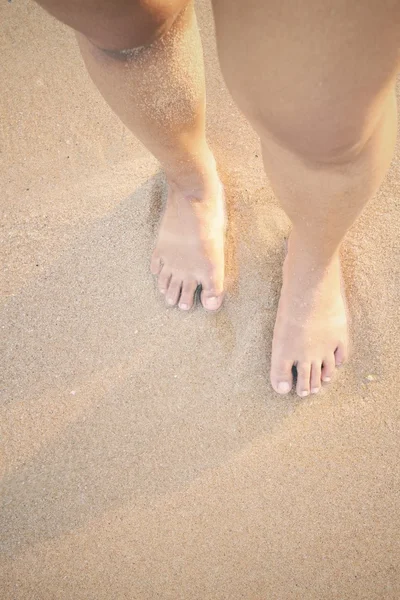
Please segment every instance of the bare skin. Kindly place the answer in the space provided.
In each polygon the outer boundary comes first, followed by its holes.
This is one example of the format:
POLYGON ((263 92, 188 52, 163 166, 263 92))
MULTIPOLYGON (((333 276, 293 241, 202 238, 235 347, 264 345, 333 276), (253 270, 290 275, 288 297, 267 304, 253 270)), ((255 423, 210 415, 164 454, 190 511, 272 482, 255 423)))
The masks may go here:
MULTIPOLYGON (((400 5, 392 0, 311 0, 299 4, 285 0, 213 0, 221 68, 234 98, 261 138, 265 170, 293 228, 283 271, 283 281, 272 345, 271 383, 274 390, 283 395, 293 389, 292 366, 297 368, 297 393, 302 397, 316 392, 333 377, 334 368, 345 361, 348 354, 347 320, 341 280, 339 249, 344 236, 384 178, 393 153, 396 128, 396 109, 393 92, 399 64, 400 28, 400 5)), ((113 110, 163 165, 169 184, 169 195, 151 265, 168 304, 187 310, 192 306, 196 286, 202 285, 202 305, 210 311, 220 308, 223 297, 223 234, 224 230, 223 195, 213 158, 205 137, 205 92, 201 45, 192 3, 185 0, 156 1, 96 0, 39 0, 46 9, 77 31, 81 51, 90 75, 113 110)))
POLYGON ((399 65, 399 6, 389 1, 374 0, 367 4, 357 0, 315 0, 295 4, 289 0, 250 0, 244 3, 239 0, 213 0, 221 67, 232 95, 259 134, 262 142, 265 169, 275 193, 293 226, 283 270, 283 282, 273 337, 270 379, 273 389, 281 394, 289 393, 293 386, 293 366, 297 371, 296 393, 301 397, 317 392, 332 379, 336 366, 344 363, 348 355, 348 331, 339 257, 340 245, 347 231, 378 188, 388 169, 393 153, 396 134, 395 78, 399 65), (379 38, 379 46, 370 42, 379 38), (264 60, 260 70, 260 55, 264 60))
POLYGON ((291 390, 293 382, 291 373, 293 364, 297 370, 297 381, 296 392, 301 397, 320 392, 321 382, 330 383, 336 367, 344 363, 348 354, 348 329, 346 309, 341 281, 340 259, 337 253, 329 261, 318 264, 302 247, 301 240, 292 235, 290 239, 288 251, 283 268, 283 282, 273 337, 271 374, 274 386, 279 393, 287 393, 291 390))
MULTIPOLYGON (((282 194, 284 206, 293 223, 293 228, 283 269, 283 281, 273 339, 270 377, 273 388, 279 393, 284 394, 291 390, 293 384, 292 365, 296 365, 297 375, 296 393, 302 397, 318 392, 323 383, 330 383, 335 373, 335 367, 344 364, 349 354, 348 327, 339 255, 341 243, 347 231, 366 203, 376 191, 389 166, 393 152, 396 134, 396 109, 392 87, 390 87, 377 121, 362 147, 349 161, 347 157, 335 158, 333 164, 310 166, 300 159, 287 156, 285 169, 281 169, 283 176, 286 169, 291 169, 293 176, 302 181, 302 192, 307 200, 314 195, 315 201, 311 203, 303 202, 297 189, 299 200, 294 203, 293 190, 289 188, 282 194)), ((287 186, 289 180, 284 177, 281 183, 274 179, 275 187, 279 188, 282 183, 287 186)), ((279 152, 271 141, 269 146, 274 149, 275 158, 279 160, 279 152)), ((264 147, 264 160, 268 155, 270 163, 274 160, 264 147)))
POLYGON ((57 17, 76 29, 79 46, 89 74, 110 106, 125 124, 144 144, 162 164, 168 180, 168 199, 150 269, 158 278, 159 287, 169 305, 179 304, 180 309, 187 310, 192 307, 197 286, 202 286, 201 303, 209 311, 220 309, 223 299, 224 270, 223 217, 223 196, 214 158, 205 138, 205 89, 201 43, 192 3, 187 0, 172 0, 167 3, 147 3, 101 0, 67 3, 62 0, 41 0, 41 4, 57 17))
POLYGON ((176 18, 170 28, 163 36, 142 50, 130 53, 116 65, 114 56, 105 59, 85 40, 80 37, 80 48, 90 74, 102 93, 122 119, 160 160, 167 174, 168 186, 168 198, 159 230, 157 243, 151 261, 151 272, 158 277, 158 286, 168 305, 188 310, 193 306, 196 288, 201 285, 201 304, 209 311, 218 310, 223 302, 224 263, 223 196, 214 158, 205 138, 205 103, 204 80, 201 58, 201 46, 192 5, 188 5, 176 18), (118 89, 121 95, 134 97, 135 110, 122 111, 120 99, 115 96, 118 89))
POLYGON ((201 301, 206 310, 218 310, 222 304, 224 273, 224 247, 225 217, 223 189, 216 172, 214 160, 210 155, 210 174, 207 178, 207 184, 201 189, 184 190, 176 183, 170 182, 167 203, 160 227, 157 244, 152 257, 151 272, 158 277, 159 290, 165 297, 167 304, 171 306, 178 304, 180 309, 187 310, 192 309, 196 287, 201 286, 201 301))

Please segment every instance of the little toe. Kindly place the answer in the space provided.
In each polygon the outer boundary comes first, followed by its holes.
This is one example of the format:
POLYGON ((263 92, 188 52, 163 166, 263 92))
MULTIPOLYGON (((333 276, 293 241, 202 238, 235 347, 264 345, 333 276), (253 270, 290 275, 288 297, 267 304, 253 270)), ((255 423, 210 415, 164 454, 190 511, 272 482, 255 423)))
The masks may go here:
POLYGON ((177 305, 181 292, 182 285, 182 281, 180 278, 176 278, 172 277, 166 294, 166 302, 171 306, 177 305))
POLYGON ((344 344, 339 344, 335 352, 335 363, 337 367, 339 367, 346 362, 347 358, 347 349, 344 344))
POLYGON ((194 298, 197 287, 197 281, 193 280, 187 280, 189 281, 184 281, 182 286, 182 290, 179 302, 179 308, 183 310, 187 310, 191 309, 194 303, 194 298))
POLYGON ((171 273, 169 269, 164 266, 165 267, 162 267, 161 271, 158 277, 158 287, 161 294, 165 295, 168 289, 169 284, 171 277, 171 273))
POLYGON ((297 371, 297 383, 296 390, 297 394, 301 397, 307 397, 310 393, 310 385, 311 367, 311 363, 307 362, 301 362, 303 363, 298 363, 296 367, 297 371))
POLYGON ((203 290, 201 293, 201 301, 202 305, 206 310, 211 311, 218 311, 221 306, 223 302, 223 293, 218 294, 215 290, 203 290))
POLYGON ((270 378, 273 389, 278 393, 282 395, 288 394, 291 390, 293 385, 293 379, 292 370, 293 362, 287 361, 282 361, 276 365, 272 365, 270 378))
POLYGON ((154 252, 152 257, 150 266, 150 270, 153 275, 158 275, 160 272, 162 267, 161 260, 157 253, 155 252, 154 252))
POLYGON ((319 392, 321 387, 321 371, 322 367, 321 362, 315 361, 312 364, 311 369, 310 386, 312 395, 313 394, 315 394, 319 392))
POLYGON ((326 383, 330 382, 333 376, 335 369, 335 358, 333 354, 330 356, 325 358, 323 361, 321 376, 321 380, 326 383))

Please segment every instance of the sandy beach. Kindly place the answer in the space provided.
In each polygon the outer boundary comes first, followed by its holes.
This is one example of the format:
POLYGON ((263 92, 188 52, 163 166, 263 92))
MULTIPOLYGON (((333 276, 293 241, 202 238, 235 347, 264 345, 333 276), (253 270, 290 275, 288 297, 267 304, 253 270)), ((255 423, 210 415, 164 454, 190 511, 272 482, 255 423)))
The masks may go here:
POLYGON ((258 139, 230 99, 218 66, 210 4, 199 1, 197 9, 204 46, 207 77, 209 140, 218 160, 227 195, 229 222, 227 237, 227 299, 219 314, 207 314, 198 306, 188 314, 164 306, 148 268, 164 198, 164 179, 156 160, 128 132, 104 102, 87 75, 72 32, 28 0, 15 0, 0 5, 1 89, 1 343, 0 462, 1 488, 0 537, 0 598, 4 600, 398 600, 400 596, 400 413, 398 376, 400 364, 400 145, 382 188, 350 232, 343 248, 343 265, 352 331, 351 360, 321 394, 302 400, 293 394, 283 399, 273 392, 269 382, 271 339, 281 282, 281 267, 289 224, 264 174, 258 139))

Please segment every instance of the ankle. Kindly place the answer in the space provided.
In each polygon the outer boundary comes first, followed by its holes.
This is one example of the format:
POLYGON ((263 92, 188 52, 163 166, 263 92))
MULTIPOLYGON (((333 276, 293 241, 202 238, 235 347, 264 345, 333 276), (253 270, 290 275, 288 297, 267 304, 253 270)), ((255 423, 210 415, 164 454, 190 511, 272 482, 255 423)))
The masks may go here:
POLYGON ((319 233, 313 236, 309 231, 305 232, 294 228, 293 229, 288 240, 288 255, 295 255, 300 256, 302 261, 313 266, 316 270, 328 268, 331 265, 336 263, 339 259, 340 245, 326 237, 322 237, 319 233))
POLYGON ((166 170, 167 180, 170 188, 177 191, 185 197, 200 200, 206 199, 215 188, 219 181, 215 160, 211 151, 208 148, 180 162, 179 166, 172 169, 166 170))
POLYGON ((288 250, 284 264, 283 270, 284 274, 284 281, 296 290, 301 290, 301 295, 317 293, 317 297, 320 294, 321 290, 326 288, 327 282, 332 291, 335 287, 340 285, 340 270, 339 249, 334 249, 328 252, 321 248, 322 244, 318 245, 308 242, 291 234, 288 245, 288 250))

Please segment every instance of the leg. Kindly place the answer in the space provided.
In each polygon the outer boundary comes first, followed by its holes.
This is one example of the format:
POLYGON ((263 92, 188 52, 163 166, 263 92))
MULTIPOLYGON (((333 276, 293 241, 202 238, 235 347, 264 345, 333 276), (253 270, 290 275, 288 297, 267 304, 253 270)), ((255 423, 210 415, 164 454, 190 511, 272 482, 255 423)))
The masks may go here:
POLYGON ((167 176, 169 187, 168 199, 151 265, 152 274, 158 275, 159 287, 169 305, 179 304, 182 309, 189 309, 192 305, 195 291, 198 285, 202 286, 202 303, 209 310, 218 309, 221 304, 224 272, 223 242, 224 232, 223 194, 214 159, 205 139, 205 98, 202 50, 193 6, 191 0, 173 0, 169 2, 140 2, 136 0, 90 0, 65 2, 65 0, 40 0, 41 4, 55 16, 75 29, 82 55, 90 75, 111 108, 162 164, 167 176))
POLYGON ((225 77, 234 97, 261 137, 265 168, 275 192, 293 225, 283 272, 283 282, 273 340, 271 374, 272 387, 279 393, 287 393, 292 387, 292 367, 297 366, 297 392, 301 397, 320 390, 321 381, 329 381, 336 366, 345 361, 348 351, 346 313, 341 286, 339 246, 347 231, 382 181, 391 160, 396 134, 395 78, 398 67, 399 29, 399 3, 377 0, 367 3, 357 0, 316 0, 294 4, 286 0, 251 0, 245 3, 233 0, 222 0, 214 0, 219 54, 225 77))

